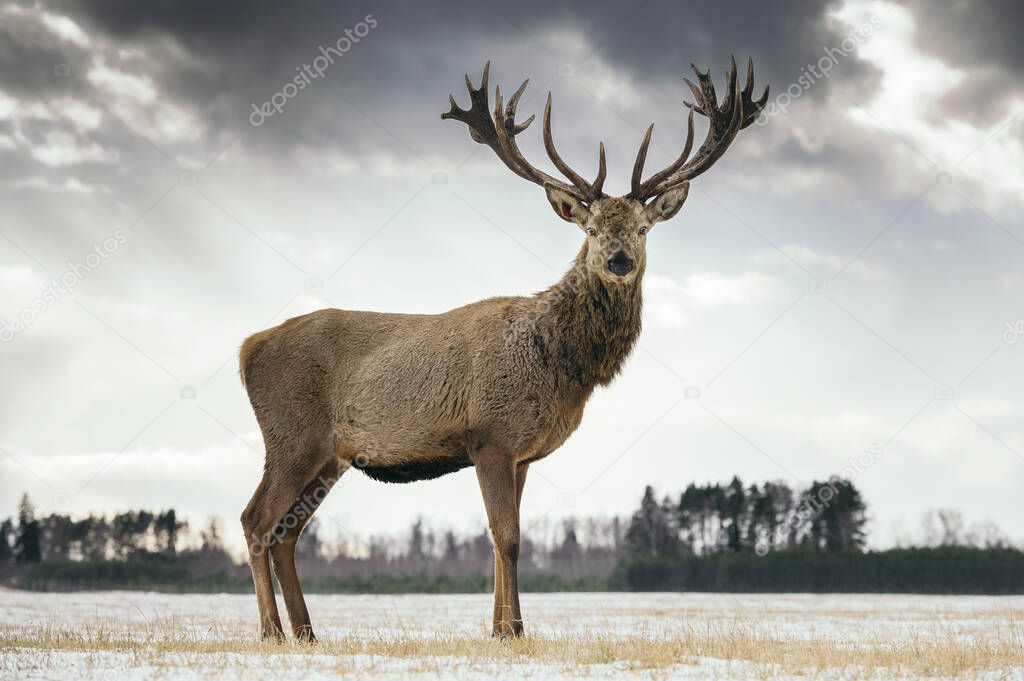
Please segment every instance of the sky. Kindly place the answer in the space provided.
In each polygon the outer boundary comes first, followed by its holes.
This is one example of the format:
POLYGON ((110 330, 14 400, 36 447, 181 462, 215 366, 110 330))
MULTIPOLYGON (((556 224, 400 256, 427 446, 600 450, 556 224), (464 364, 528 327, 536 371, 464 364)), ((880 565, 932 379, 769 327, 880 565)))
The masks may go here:
MULTIPOLYGON (((681 213, 649 236, 643 334, 620 378, 593 396, 579 429, 561 449, 532 468, 523 503, 524 528, 573 516, 623 516, 636 507, 645 485, 675 496, 690 482, 783 480, 798 488, 837 473, 852 479, 867 499, 873 547, 913 540, 929 509, 958 509, 975 528, 997 527, 1012 541, 1024 540, 1019 491, 1024 474, 1024 288, 1024 12, 1018 2, 882 1, 561 3, 411 2, 217 3, 55 0, 0 3, 0 372, 0 515, 12 514, 23 491, 44 511, 73 514, 174 507, 198 526, 217 516, 241 547, 237 518, 262 475, 262 441, 237 373, 237 349, 246 335, 324 307, 433 314, 493 295, 529 295, 556 282, 580 248, 582 233, 553 214, 540 188, 513 175, 456 122, 440 120, 450 93, 465 106, 464 72, 476 82, 490 59, 491 81, 509 92, 530 77, 520 117, 541 113, 545 94, 552 91, 554 137, 563 156, 586 177, 595 174, 599 140, 608 148, 608 192, 623 194, 646 125, 656 124, 648 172, 674 160, 685 136, 690 62, 711 70, 721 89, 730 55, 754 58, 757 83, 771 85, 769 109, 692 188, 681 213)), ((385 486, 353 472, 344 477, 318 514, 325 533, 348 539, 403 531, 416 518, 469 533, 485 526, 475 475, 470 468, 435 481, 385 486)), ((528 159, 550 172, 537 123, 517 138, 528 159)))

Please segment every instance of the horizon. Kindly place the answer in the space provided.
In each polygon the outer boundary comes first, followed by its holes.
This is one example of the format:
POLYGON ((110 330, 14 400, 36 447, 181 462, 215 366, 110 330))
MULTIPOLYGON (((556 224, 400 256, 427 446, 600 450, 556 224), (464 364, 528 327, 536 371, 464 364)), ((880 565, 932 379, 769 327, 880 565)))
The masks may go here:
MULTIPOLYGON (((1024 550, 1024 544, 1010 537, 999 527, 988 521, 966 525, 962 515, 954 509, 933 509, 925 512, 916 526, 897 533, 890 545, 880 546, 871 541, 870 528, 871 509, 867 507, 864 517, 864 548, 869 551, 911 548, 932 548, 949 546, 983 548, 1002 547, 1024 550)), ((405 528, 375 534, 361 535, 341 526, 331 514, 317 514, 303 537, 312 530, 318 550, 324 556, 366 557, 372 544, 382 541, 391 550, 403 550, 417 528, 436 538, 449 535, 461 542, 489 534, 486 524, 457 528, 438 524, 428 517, 415 516, 405 528)), ((583 546, 603 546, 609 537, 592 537, 593 532, 602 533, 618 522, 624 533, 640 508, 624 515, 580 516, 564 515, 554 520, 545 516, 523 518, 523 526, 529 530, 525 539, 543 547, 557 546, 572 533, 583 546)), ((229 526, 222 517, 210 515, 197 522, 191 517, 175 515, 184 524, 179 534, 178 549, 198 549, 206 543, 205 533, 214 532, 220 544, 234 560, 243 564, 248 561, 245 543, 233 541, 229 526)), ((795 489, 797 502, 787 515, 783 525, 793 524, 803 514, 812 515, 816 508, 828 508, 829 499, 805 496, 810 490, 795 489)), ((662 493, 652 485, 646 485, 642 497, 649 489, 663 507, 669 505, 674 524, 684 490, 662 493)), ((176 510, 172 508, 133 508, 98 514, 66 515, 74 522, 94 517, 113 520, 120 513, 150 512, 156 514, 176 510)), ((747 483, 735 475, 730 481, 688 483, 699 490, 713 486, 724 488, 739 480, 748 492, 752 486, 763 490, 767 484, 785 485, 785 481, 773 480, 747 483)), ((18 511, 6 517, 0 511, 0 521, 11 521, 13 530, 19 532, 18 511)), ((835 491, 835 485, 847 479, 832 475, 819 482, 835 491)), ((31 504, 37 522, 43 518, 26 492, 19 500, 18 507, 26 500, 31 504)), ((696 555, 703 555, 709 547, 692 548, 696 555)), ((778 539, 769 537, 765 552, 778 539)))

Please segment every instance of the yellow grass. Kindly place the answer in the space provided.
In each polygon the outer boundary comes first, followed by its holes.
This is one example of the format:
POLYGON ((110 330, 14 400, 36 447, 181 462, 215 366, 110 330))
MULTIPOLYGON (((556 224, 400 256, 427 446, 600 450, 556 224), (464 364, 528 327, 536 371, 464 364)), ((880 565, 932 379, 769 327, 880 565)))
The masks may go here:
POLYGON ((263 643, 237 631, 207 631, 200 635, 182 633, 188 627, 175 627, 173 622, 129 627, 108 623, 91 624, 88 628, 46 625, 0 625, 0 650, 9 651, 100 653, 115 653, 129 657, 133 666, 225 667, 240 656, 253 662, 264 656, 270 661, 285 655, 291 668, 330 661, 340 674, 357 670, 348 660, 360 655, 360 673, 372 673, 378 661, 401 659, 409 664, 404 669, 417 671, 450 670, 461 665, 497 664, 503 666, 530 663, 550 665, 567 670, 611 664, 625 670, 665 670, 676 665, 693 665, 706 658, 754 665, 749 672, 766 678, 781 672, 815 678, 840 676, 847 678, 903 677, 907 676, 975 678, 980 673, 1007 670, 1024 661, 1024 630, 1009 613, 1004 625, 984 635, 966 635, 950 627, 893 642, 869 636, 853 644, 822 632, 809 637, 784 637, 767 633, 758 623, 738 621, 708 625, 681 625, 669 635, 640 632, 609 634, 536 635, 506 642, 455 633, 407 637, 389 633, 329 636, 312 645, 263 643))

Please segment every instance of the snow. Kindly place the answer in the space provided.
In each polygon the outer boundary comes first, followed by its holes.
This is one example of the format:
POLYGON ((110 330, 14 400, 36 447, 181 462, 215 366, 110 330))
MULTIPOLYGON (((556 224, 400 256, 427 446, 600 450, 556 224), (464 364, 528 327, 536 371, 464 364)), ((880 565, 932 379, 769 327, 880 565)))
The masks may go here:
MULTIPOLYGON (((515 679, 641 678, 702 679, 713 678, 809 678, 803 671, 704 656, 675 660, 651 669, 626 660, 583 665, 518 657, 507 660, 462 655, 341 655, 330 652, 330 640, 348 637, 397 643, 442 637, 480 640, 482 645, 502 646, 489 638, 490 595, 308 595, 307 600, 317 634, 325 644, 311 652, 290 646, 253 646, 257 616, 255 598, 250 595, 178 595, 139 592, 37 593, 0 590, 0 679, 116 679, 281 678, 285 674, 310 680, 346 677, 365 679, 490 679, 513 670, 515 679), (171 642, 168 650, 152 651, 138 645, 8 645, 11 638, 48 631, 85 633, 171 642), (181 644, 182 639, 198 643, 194 650, 181 644)), ((671 637, 685 627, 730 627, 739 623, 756 636, 800 642, 821 639, 844 646, 868 646, 881 640, 907 643, 932 635, 969 641, 1001 631, 1020 642, 1024 597, 971 597, 886 595, 662 594, 590 593, 582 594, 524 594, 522 600, 528 634, 561 640, 599 635, 636 641, 671 637)), ((983 673, 986 678, 1024 679, 1024 666, 983 673)))

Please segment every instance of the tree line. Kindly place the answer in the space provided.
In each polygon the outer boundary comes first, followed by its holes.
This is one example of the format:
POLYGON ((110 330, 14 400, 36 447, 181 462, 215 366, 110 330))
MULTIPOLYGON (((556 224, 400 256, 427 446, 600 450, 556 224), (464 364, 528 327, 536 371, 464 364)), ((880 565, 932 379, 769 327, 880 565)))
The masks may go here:
POLYGON ((633 514, 626 536, 628 553, 638 556, 669 556, 683 554, 705 556, 722 553, 755 553, 761 555, 780 550, 798 550, 832 553, 862 551, 865 545, 866 504, 851 481, 837 478, 811 484, 806 490, 795 491, 784 482, 769 482, 747 486, 736 476, 727 484, 690 485, 676 498, 666 497, 659 502, 652 487, 646 487, 639 509, 633 514))
MULTIPOLYGON (((597 590, 808 591, 825 590, 1024 593, 1024 554, 1008 544, 994 528, 968 533, 958 513, 943 510, 926 517, 926 548, 865 552, 867 506, 853 482, 835 477, 796 491, 780 480, 746 485, 737 476, 727 483, 690 484, 680 493, 659 498, 651 486, 645 489, 637 509, 627 518, 592 518, 536 523, 525 531, 519 560, 523 590, 597 590)), ((11 586, 43 589, 138 588, 204 591, 250 591, 249 569, 225 548, 220 523, 214 520, 196 532, 173 510, 135 511, 75 519, 59 513, 38 516, 28 495, 21 498, 15 517, 0 522, 0 580, 11 586)), ((296 551, 296 565, 309 590, 327 592, 472 592, 490 589, 493 554, 487 530, 460 536, 450 530, 436 530, 420 519, 402 536, 374 536, 358 540, 343 532, 344 541, 327 540, 316 519, 303 534, 296 551)))

